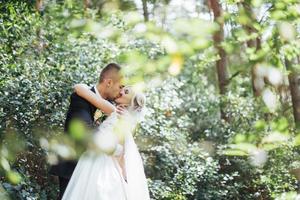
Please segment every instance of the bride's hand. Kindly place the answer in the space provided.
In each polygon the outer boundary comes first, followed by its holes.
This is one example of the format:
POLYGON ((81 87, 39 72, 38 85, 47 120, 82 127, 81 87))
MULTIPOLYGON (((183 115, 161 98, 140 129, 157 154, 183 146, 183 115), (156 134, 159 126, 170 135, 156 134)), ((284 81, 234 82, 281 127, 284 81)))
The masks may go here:
POLYGON ((116 109, 117 107, 116 111, 119 115, 123 115, 128 112, 127 109, 128 105, 124 104, 119 104, 121 105, 117 105, 116 109))

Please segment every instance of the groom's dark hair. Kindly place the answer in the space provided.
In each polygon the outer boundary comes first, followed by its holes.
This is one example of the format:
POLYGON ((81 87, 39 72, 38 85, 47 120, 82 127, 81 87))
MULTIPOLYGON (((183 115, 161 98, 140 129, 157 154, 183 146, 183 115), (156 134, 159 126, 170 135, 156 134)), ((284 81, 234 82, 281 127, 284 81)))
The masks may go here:
POLYGON ((121 69, 121 68, 118 64, 114 63, 109 63, 109 64, 105 66, 102 70, 100 74, 99 81, 99 83, 102 83, 107 76, 113 71, 119 72, 121 69))

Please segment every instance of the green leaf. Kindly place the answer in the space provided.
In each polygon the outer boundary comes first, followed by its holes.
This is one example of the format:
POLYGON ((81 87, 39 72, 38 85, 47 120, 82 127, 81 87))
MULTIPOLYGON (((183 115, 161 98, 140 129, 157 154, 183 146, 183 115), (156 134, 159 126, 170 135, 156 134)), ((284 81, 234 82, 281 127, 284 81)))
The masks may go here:
POLYGON ((245 152, 241 150, 233 149, 226 149, 228 150, 224 150, 223 149, 222 154, 230 156, 248 156, 248 153, 245 152))
POLYGON ((279 132, 274 132, 266 136, 262 139, 262 143, 286 143, 288 141, 289 137, 289 136, 286 135, 279 132))
POLYGON ((237 134, 234 139, 235 144, 236 143, 239 143, 246 142, 247 137, 246 136, 245 134, 237 134))
POLYGON ((241 143, 237 144, 233 144, 229 145, 232 149, 236 149, 241 150, 245 152, 250 152, 256 150, 257 148, 254 144, 246 143, 241 143))
POLYGON ((13 184, 15 185, 19 183, 20 183, 20 182, 22 179, 20 175, 18 175, 20 174, 14 171, 8 171, 6 175, 7 175, 8 180, 13 184))
POLYGON ((87 129, 86 128, 83 122, 79 120, 72 120, 70 124, 70 133, 71 137, 75 139, 76 140, 83 140, 85 137, 87 129))
POLYGON ((300 144, 300 134, 299 134, 295 136, 294 141, 294 146, 299 146, 300 144))

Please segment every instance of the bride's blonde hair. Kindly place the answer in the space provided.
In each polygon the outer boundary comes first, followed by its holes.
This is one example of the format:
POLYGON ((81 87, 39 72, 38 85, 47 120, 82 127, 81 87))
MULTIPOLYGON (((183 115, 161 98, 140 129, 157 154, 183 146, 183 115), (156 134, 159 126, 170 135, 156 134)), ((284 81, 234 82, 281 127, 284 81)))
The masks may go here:
POLYGON ((144 94, 139 92, 138 92, 134 93, 134 94, 132 98, 131 105, 134 111, 141 112, 145 106, 146 102, 146 98, 144 94))

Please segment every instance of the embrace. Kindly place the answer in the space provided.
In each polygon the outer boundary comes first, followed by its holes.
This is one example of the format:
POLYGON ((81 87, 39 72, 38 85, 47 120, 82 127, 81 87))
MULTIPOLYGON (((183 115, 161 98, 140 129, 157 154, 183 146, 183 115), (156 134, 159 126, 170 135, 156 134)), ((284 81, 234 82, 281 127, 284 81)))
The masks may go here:
POLYGON ((136 92, 129 86, 122 86, 122 79, 121 68, 118 64, 110 63, 101 71, 98 84, 90 88, 84 84, 78 84, 74 86, 75 91, 71 96, 70 103, 65 122, 65 132, 70 133, 70 124, 75 120, 79 120, 92 130, 92 143, 97 147, 99 151, 88 148, 80 157, 78 161, 60 161, 58 164, 51 166, 50 173, 59 177, 59 188, 60 190, 59 199, 68 200, 149 200, 150 198, 142 160, 132 135, 135 127, 142 117, 142 113, 145 105, 145 97, 142 93, 136 92), (100 123, 95 123, 94 116, 97 109, 101 110, 108 117, 100 123), (121 137, 115 128, 120 120, 125 124, 126 130, 121 129, 121 137), (111 137, 115 142, 112 146, 111 137), (106 138, 110 138, 110 141, 105 141, 106 138))

